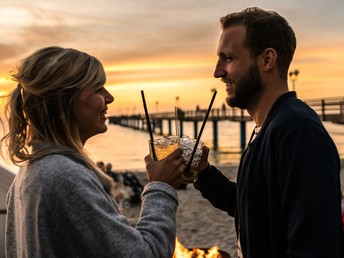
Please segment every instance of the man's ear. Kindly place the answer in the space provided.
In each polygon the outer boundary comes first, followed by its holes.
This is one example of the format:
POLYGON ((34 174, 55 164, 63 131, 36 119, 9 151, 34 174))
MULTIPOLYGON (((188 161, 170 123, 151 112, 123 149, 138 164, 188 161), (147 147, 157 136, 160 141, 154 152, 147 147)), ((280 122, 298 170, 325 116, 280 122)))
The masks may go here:
POLYGON ((277 55, 276 51, 272 48, 266 48, 261 55, 261 59, 263 64, 263 71, 268 71, 272 69, 276 66, 277 62, 277 55))

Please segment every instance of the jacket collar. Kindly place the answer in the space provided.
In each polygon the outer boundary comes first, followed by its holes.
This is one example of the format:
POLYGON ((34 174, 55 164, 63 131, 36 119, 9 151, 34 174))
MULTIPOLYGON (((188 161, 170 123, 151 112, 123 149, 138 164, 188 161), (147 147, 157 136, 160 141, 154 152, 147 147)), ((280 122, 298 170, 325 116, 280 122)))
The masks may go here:
POLYGON ((277 99, 272 106, 268 114, 266 121, 265 120, 264 124, 273 117, 276 111, 277 110, 278 110, 281 105, 282 105, 287 101, 293 99, 297 99, 295 91, 291 91, 283 94, 279 97, 277 99))

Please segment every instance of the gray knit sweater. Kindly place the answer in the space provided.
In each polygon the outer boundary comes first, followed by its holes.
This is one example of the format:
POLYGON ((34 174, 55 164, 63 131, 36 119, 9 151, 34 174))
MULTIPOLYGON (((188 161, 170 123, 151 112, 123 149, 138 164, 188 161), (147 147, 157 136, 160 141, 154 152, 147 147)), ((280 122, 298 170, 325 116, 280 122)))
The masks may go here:
POLYGON ((153 182, 146 185, 142 197, 142 207, 139 220, 135 228, 129 225, 128 220, 121 213, 116 203, 105 191, 99 180, 89 169, 65 156, 56 154, 47 156, 31 164, 26 170, 22 169, 17 175, 8 193, 7 200, 7 206, 8 210, 6 226, 6 252, 7 258, 42 258, 59 257, 67 258, 88 257, 92 258, 119 257, 124 258, 146 257, 151 258, 172 257, 175 244, 176 225, 175 216, 178 203, 176 191, 170 185, 160 182, 153 182))

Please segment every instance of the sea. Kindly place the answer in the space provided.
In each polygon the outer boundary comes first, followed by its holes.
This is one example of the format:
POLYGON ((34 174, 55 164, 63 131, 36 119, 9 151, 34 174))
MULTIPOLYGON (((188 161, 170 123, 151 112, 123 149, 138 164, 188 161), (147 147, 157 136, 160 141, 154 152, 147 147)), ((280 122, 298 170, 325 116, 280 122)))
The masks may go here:
MULTIPOLYGON (((108 124, 108 129, 106 133, 95 136, 89 139, 85 144, 85 148, 92 159, 96 162, 101 161, 112 164, 113 170, 120 171, 145 172, 145 167, 144 158, 149 152, 149 148, 148 141, 150 137, 148 132, 124 127, 118 125, 108 124)), ((215 152, 213 145, 213 132, 212 123, 210 120, 205 126, 201 137, 201 141, 210 148, 209 161, 213 165, 222 167, 224 166, 237 165, 241 156, 240 139, 240 123, 231 121, 218 121, 218 147, 215 152)), ((341 158, 344 159, 344 125, 339 124, 335 124, 331 122, 323 122, 325 126, 336 145, 341 158)), ((193 137, 194 131, 193 122, 183 122, 183 134, 193 137)), ((246 141, 248 141, 255 125, 253 121, 246 122, 246 141)), ((11 170, 15 173, 18 169, 17 167, 6 163, 0 157, 0 165, 11 170)), ((163 125, 163 132, 168 132, 167 123, 163 125)), ((154 133, 154 138, 162 136, 154 133)))

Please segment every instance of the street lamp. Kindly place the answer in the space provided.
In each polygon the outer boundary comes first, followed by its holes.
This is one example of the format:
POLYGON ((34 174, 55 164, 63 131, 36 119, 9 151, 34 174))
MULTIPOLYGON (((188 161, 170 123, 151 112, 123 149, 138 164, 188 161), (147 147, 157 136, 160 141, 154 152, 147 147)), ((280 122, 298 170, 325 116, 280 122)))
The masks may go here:
POLYGON ((156 109, 156 113, 158 113, 158 109, 159 103, 157 100, 155 103, 156 109))
POLYGON ((176 106, 178 109, 179 105, 179 96, 176 96, 176 106))
POLYGON ((289 74, 290 79, 291 77, 292 83, 293 91, 295 91, 295 82, 297 79, 298 73, 299 75, 299 70, 295 69, 294 71, 290 71, 289 74))

